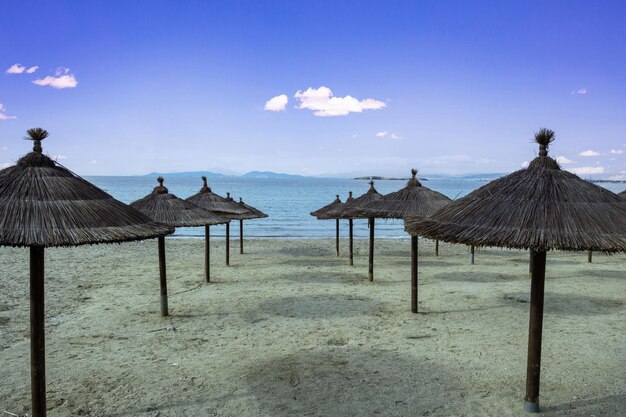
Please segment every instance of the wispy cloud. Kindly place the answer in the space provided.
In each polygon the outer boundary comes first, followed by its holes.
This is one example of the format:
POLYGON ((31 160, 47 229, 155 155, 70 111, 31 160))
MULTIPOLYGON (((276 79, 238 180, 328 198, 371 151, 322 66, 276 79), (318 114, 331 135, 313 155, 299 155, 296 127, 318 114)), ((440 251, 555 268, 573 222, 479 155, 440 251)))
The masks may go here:
POLYGON ((376 136, 382 138, 386 138, 394 140, 398 140, 402 139, 395 133, 391 133, 386 131, 381 131, 376 133, 376 136))
POLYGON ((0 120, 3 120, 16 119, 16 116, 12 116, 5 114, 6 110, 3 104, 1 102, 0 104, 0 120))
POLYGON ((13 165, 13 164, 6 162, 8 163, 0 163, 0 169, 8 168, 9 167, 13 165))
POLYGON ((47 76, 44 78, 33 81, 34 84, 42 86, 49 86, 58 89, 70 88, 74 88, 77 86, 78 82, 74 76, 74 75, 69 73, 69 68, 60 68, 55 71, 55 76, 47 76))
POLYGON ((572 95, 586 95, 587 93, 587 89, 585 88, 581 88, 577 90, 571 92, 572 95))
POLYGON ((315 116, 325 117, 328 116, 344 116, 350 113, 360 113, 366 110, 375 110, 384 108, 387 105, 381 101, 369 98, 359 100, 349 95, 342 97, 334 97, 332 90, 326 86, 322 86, 317 89, 309 88, 304 91, 298 90, 293 96, 301 102, 296 108, 312 110, 315 116))
POLYGON ((617 149, 611 149, 610 152, 612 154, 623 154, 624 152, 623 150, 619 149, 615 150, 617 149))
POLYGON ((591 157, 600 156, 600 153, 596 151, 591 150, 587 150, 580 153, 579 156, 587 157, 591 157))
POLYGON ((288 97, 284 94, 273 97, 265 103, 264 110, 277 112, 280 111, 284 111, 288 102, 288 97))
POLYGON ((92 165, 98 164, 97 163, 97 162, 94 158, 94 160, 92 160, 88 163, 92 165))
POLYGON ((33 66, 29 68, 24 67, 20 64, 14 64, 6 70, 7 75, 8 74, 21 74, 25 72, 29 74, 31 74, 35 72, 39 67, 37 66, 33 66))
POLYGON ((584 166, 582 167, 568 168, 567 170, 578 175, 600 174, 604 173, 605 172, 605 168, 601 166, 593 167, 588 166, 584 166))
POLYGON ((576 163, 576 161, 571 160, 564 156, 558 156, 557 155, 556 160, 559 164, 569 164, 576 163))
POLYGON ((377 132, 376 135, 378 137, 384 138, 385 137, 389 134, 388 133, 387 131, 379 131, 381 132, 377 132))
POLYGON ((527 161, 523 161, 521 165, 522 168, 528 168, 528 167, 530 163, 530 162, 526 160, 527 161))

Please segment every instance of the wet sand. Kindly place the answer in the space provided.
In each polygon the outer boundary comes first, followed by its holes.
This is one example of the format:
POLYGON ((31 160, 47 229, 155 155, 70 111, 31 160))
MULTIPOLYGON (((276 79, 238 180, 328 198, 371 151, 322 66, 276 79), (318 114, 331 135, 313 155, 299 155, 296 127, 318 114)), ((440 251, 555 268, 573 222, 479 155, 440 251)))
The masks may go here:
MULTIPOLYGON (((334 240, 246 240, 246 254, 240 256, 237 240, 231 242, 231 267, 224 266, 224 240, 212 241, 212 283, 203 283, 203 240, 168 239, 166 244, 170 317, 160 317, 157 241, 46 250, 46 357, 49 416, 194 416, 338 416, 529 416, 521 410, 525 388, 529 297, 528 252, 491 249, 476 250, 476 265, 470 265, 466 246, 440 244, 440 257, 434 257, 434 242, 420 240, 419 314, 410 313, 409 240, 376 240, 375 281, 367 281, 367 240, 356 240, 355 267, 348 266, 346 239, 341 242, 341 257, 334 256, 334 240)), ((626 416, 626 255, 595 254, 590 265, 586 253, 550 253, 547 262, 540 404, 544 416, 626 416)), ((30 413, 30 379, 28 249, 0 248, 0 415, 30 413)))

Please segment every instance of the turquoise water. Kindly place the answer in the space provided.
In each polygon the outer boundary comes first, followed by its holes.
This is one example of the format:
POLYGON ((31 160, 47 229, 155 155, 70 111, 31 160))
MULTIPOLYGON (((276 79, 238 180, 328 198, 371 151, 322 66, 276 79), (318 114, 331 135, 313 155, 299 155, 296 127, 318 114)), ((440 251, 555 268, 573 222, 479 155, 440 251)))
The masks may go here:
MULTIPOLYGON (((343 202, 351 190, 355 197, 365 193, 369 189, 368 181, 347 179, 289 178, 270 179, 226 177, 209 180, 209 185, 215 193, 225 196, 228 191, 237 202, 241 196, 245 202, 268 214, 269 218, 249 220, 244 221, 245 237, 270 238, 322 238, 335 237, 335 220, 316 220, 309 213, 333 201, 337 193, 343 202)), ((119 177, 91 176, 85 178, 103 189, 117 199, 126 203, 134 201, 151 192, 156 183, 155 177, 119 177)), ((487 183, 479 180, 441 179, 434 179, 427 181, 423 181, 423 185, 454 199, 465 195, 487 183)), ((200 178, 182 177, 165 178, 165 185, 170 192, 181 198, 186 198, 198 192, 202 185, 200 178)), ((402 221, 376 219, 376 236, 388 238, 407 238, 402 221)), ((375 187, 382 195, 395 191, 405 186, 406 181, 379 180, 375 182, 375 187)), ((187 237, 203 237, 204 228, 177 228, 174 236, 187 237)), ((364 238, 368 236, 367 220, 355 219, 354 224, 354 233, 356 238, 364 238)), ((607 188, 615 192, 621 191, 625 184, 601 183, 607 188)), ((225 226, 214 226, 212 230, 212 236, 224 236, 225 226)), ((340 223, 340 232, 343 237, 348 235, 348 221, 343 219, 340 223)), ((236 221, 231 224, 231 236, 239 236, 239 222, 236 221)))

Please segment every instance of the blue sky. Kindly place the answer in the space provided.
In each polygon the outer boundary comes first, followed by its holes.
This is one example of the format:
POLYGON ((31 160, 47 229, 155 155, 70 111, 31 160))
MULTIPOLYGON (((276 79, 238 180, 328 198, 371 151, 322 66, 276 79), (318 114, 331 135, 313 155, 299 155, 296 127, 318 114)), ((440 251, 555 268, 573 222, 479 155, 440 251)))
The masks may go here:
POLYGON ((407 175, 412 166, 424 173, 512 172, 536 155, 538 147, 531 142, 533 133, 543 126, 557 131, 550 153, 561 160, 562 166, 583 176, 626 178, 626 4, 621 1, 517 1, 390 1, 322 1, 104 1, 4 2, 0 21, 0 166, 8 166, 31 148, 23 139, 26 129, 39 126, 51 131, 43 150, 80 175, 129 175, 162 172, 207 170, 231 173, 265 170, 307 175, 407 175))

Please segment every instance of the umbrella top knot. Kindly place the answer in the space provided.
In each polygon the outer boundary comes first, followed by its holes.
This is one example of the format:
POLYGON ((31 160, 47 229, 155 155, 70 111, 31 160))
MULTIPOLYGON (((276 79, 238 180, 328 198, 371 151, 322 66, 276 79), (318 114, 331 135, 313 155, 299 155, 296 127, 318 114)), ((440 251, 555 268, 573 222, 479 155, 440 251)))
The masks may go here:
POLYGON ((168 189, 163 185, 164 179, 163 177, 158 177, 157 180, 159 184, 159 186, 155 187, 153 190, 152 194, 166 194, 168 193, 168 189))
POLYGON ((17 165, 24 167, 54 167, 55 165, 54 161, 47 156, 43 155, 42 150, 41 141, 48 137, 49 133, 45 130, 41 128, 32 128, 27 130, 27 136, 24 137, 25 140, 31 140, 34 142, 33 147, 33 151, 24 156, 18 160, 17 165))
POLYGON ((417 170, 413 168, 411 171, 412 176, 410 180, 407 182, 407 186, 416 186, 418 187, 422 185, 416 177, 418 170, 417 170))
POLYGON ((200 190, 201 193, 210 193, 212 188, 208 187, 207 180, 206 176, 202 176, 203 185, 201 189, 200 190))
POLYGON ((534 169, 543 168, 560 170, 560 166, 555 159, 548 157, 548 150, 549 146, 555 139, 555 132, 549 129, 541 128, 535 135, 535 142, 539 144, 539 155, 529 165, 528 169, 534 169))
POLYGON ((375 194, 379 193, 377 191, 374 187, 374 182, 375 181, 371 180, 369 182, 370 187, 367 193, 368 194, 375 194))

